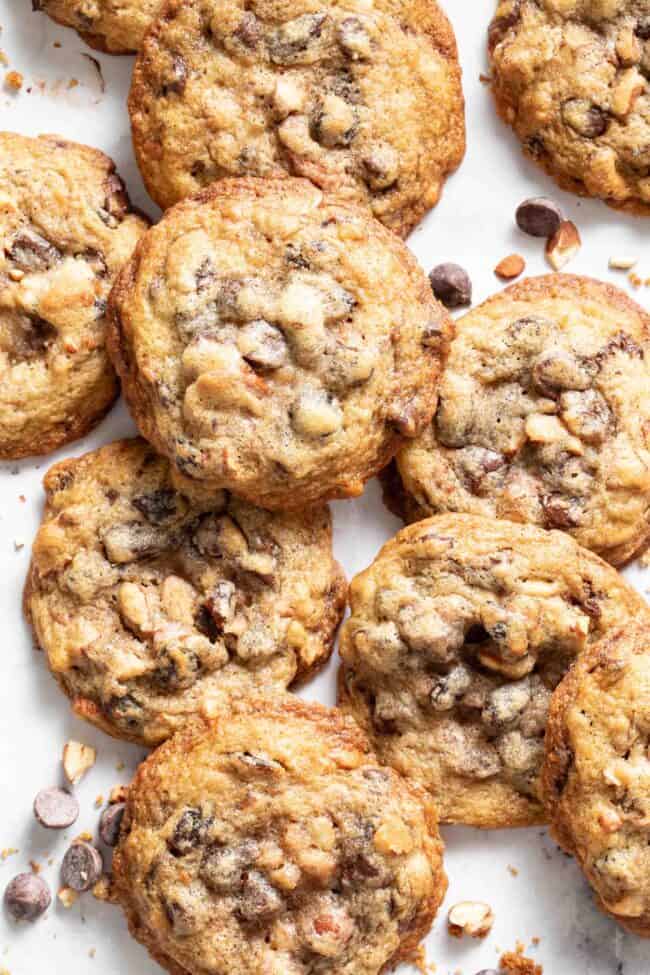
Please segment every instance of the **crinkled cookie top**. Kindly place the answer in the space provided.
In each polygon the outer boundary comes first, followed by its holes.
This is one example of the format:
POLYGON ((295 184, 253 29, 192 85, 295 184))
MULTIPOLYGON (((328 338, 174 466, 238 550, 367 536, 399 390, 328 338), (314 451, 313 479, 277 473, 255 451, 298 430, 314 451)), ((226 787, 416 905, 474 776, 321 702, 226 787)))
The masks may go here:
POLYGON ((327 498, 359 495, 365 481, 388 461, 399 444, 425 427, 435 407, 435 385, 452 327, 448 316, 432 295, 426 278, 403 243, 360 209, 331 200, 303 180, 222 181, 203 195, 174 207, 149 234, 121 275, 111 299, 113 327, 108 342, 139 430, 169 459, 187 483, 224 487, 266 508, 295 508, 327 498))
POLYGON ((145 221, 131 212, 126 192, 111 160, 100 152, 50 135, 33 139, 7 132, 0 135, 0 458, 12 458, 45 453, 84 434, 102 417, 117 395, 116 377, 105 350, 106 301, 115 277, 146 228, 145 221))
POLYGON ((650 660, 647 623, 643 626, 627 625, 589 650, 558 687, 553 698, 546 743, 546 757, 542 785, 553 834, 566 851, 575 855, 597 895, 601 908, 638 936, 650 937, 650 760, 647 753, 650 734, 650 660))
POLYGON ((142 440, 117 442, 81 458, 57 465, 46 475, 47 504, 43 523, 36 537, 24 602, 37 639, 47 656, 50 667, 79 714, 115 736, 153 745, 177 730, 190 715, 209 714, 227 692, 240 695, 262 688, 278 691, 322 665, 330 654, 345 599, 345 579, 331 552, 331 520, 326 506, 298 515, 270 514, 219 491, 189 498, 173 489, 168 463, 142 440))
POLYGON ((205 727, 179 734, 150 757, 139 771, 130 790, 121 843, 113 860, 117 889, 133 933, 170 972, 197 975, 377 975, 407 957, 428 930, 446 887, 435 817, 431 804, 392 770, 380 768, 358 728, 338 712, 288 698, 273 706, 260 700, 205 727))
POLYGON ((456 323, 456 334, 440 384, 438 408, 431 426, 398 453, 397 463, 406 494, 404 512, 408 520, 445 511, 465 512, 568 531, 579 543, 619 566, 646 546, 650 532, 650 317, 621 291, 594 280, 566 275, 551 275, 521 282, 486 301, 456 323))
POLYGON ((614 205, 637 212, 650 213, 650 9, 646 0, 501 0, 489 32, 493 88, 501 115, 513 126, 527 153, 547 169, 567 189, 601 198, 614 205))
POLYGON ((428 787, 444 821, 486 827, 529 825, 544 819, 538 789, 550 695, 577 656, 615 626, 647 613, 646 603, 610 566, 575 544, 567 534, 465 515, 445 515, 421 521, 399 532, 382 550, 373 564, 350 583, 351 614, 342 631, 341 703, 366 729, 381 759, 428 787))
POLYGON ((164 208, 225 176, 302 176, 322 188, 371 207, 373 214, 398 233, 406 234, 438 200, 445 178, 460 163, 464 150, 464 109, 455 39, 450 24, 434 0, 343 0, 336 2, 301 0, 288 5, 281 0, 198 0, 192 3, 168 0, 147 38, 135 68, 130 104, 135 150, 151 195, 164 208))

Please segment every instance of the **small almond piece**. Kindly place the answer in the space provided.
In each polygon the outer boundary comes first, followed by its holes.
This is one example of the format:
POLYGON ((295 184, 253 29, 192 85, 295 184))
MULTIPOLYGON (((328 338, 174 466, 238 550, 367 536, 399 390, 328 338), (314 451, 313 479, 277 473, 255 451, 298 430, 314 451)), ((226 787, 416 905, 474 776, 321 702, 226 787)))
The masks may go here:
POLYGON ((494 270, 496 276, 504 280, 511 280, 519 276, 524 270, 526 265, 523 257, 518 254, 511 254, 501 260, 497 265, 494 270))
POLYGON ((494 915, 490 906, 486 903, 465 901, 451 907, 448 916, 448 930, 450 935, 461 938, 465 935, 475 938, 483 938, 487 936, 492 928, 494 921, 494 915))
POLYGON ((630 270, 635 267, 638 262, 638 258, 629 256, 613 256, 609 258, 608 265, 610 269, 619 270, 630 270))
POLYGON ((63 754, 63 765, 66 777, 72 785, 77 785, 88 771, 92 768, 96 760, 96 750, 92 747, 76 741, 72 740, 64 745, 63 754))
POLYGON ((547 243, 546 250, 546 258, 555 271, 560 271, 574 258, 579 251, 582 243, 578 229, 572 221, 563 221, 558 230, 547 243))

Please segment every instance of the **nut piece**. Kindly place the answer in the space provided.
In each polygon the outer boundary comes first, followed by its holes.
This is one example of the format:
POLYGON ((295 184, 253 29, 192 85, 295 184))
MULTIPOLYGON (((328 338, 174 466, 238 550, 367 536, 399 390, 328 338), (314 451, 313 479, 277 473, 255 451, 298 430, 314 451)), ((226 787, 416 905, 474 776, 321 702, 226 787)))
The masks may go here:
POLYGON ((435 267, 429 274, 429 279, 434 296, 448 308, 453 308, 471 305, 472 291, 472 285, 468 273, 459 265, 452 263, 443 263, 435 267))
POLYGON ((42 878, 33 873, 22 873, 14 877, 5 890, 4 901, 8 913, 15 921, 27 921, 32 922, 39 918, 48 908, 51 902, 51 894, 48 886, 42 878))
POLYGON ((577 228, 572 221, 563 221, 555 234, 549 240, 546 247, 546 258, 555 271, 561 271, 576 255, 580 249, 582 242, 577 228))
POLYGON ((527 199, 520 204, 516 211, 515 217, 517 225, 523 232, 531 236, 548 239, 556 233, 562 221, 562 214, 560 209, 551 199, 541 197, 527 199))
POLYGON ((638 258, 629 256, 613 256, 609 258, 608 265, 610 269, 617 270, 631 270, 638 262, 638 258))
POLYGON ((92 747, 71 739, 65 745, 63 751, 63 766, 66 777, 73 786, 79 783, 84 776, 93 766, 96 760, 96 750, 92 747))
POLYGON ((520 254, 511 254, 501 260, 494 269, 495 275, 504 280, 511 280, 519 276, 525 270, 525 260, 520 254))
POLYGON ((465 935, 475 938, 484 938, 489 934, 494 922, 494 915, 490 906, 486 903, 465 901, 452 906, 448 915, 448 930, 450 935, 461 938, 465 935))

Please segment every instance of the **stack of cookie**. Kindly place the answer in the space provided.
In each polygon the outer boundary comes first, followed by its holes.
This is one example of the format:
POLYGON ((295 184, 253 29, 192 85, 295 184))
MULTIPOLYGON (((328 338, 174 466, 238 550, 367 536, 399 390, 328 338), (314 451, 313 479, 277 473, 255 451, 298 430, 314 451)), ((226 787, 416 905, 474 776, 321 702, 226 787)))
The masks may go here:
MULTIPOLYGON (((561 842, 581 860, 605 907, 641 934, 650 929, 650 903, 628 874, 650 815, 643 737, 650 712, 642 637, 650 618, 646 603, 616 572, 650 540, 650 317, 621 292, 589 279, 557 275, 521 282, 453 323, 401 239, 431 209, 464 150, 463 104, 454 34, 434 2, 391 0, 350 8, 335 3, 284 5, 272 0, 102 4, 41 0, 39 6, 108 52, 139 50, 129 105, 137 157, 150 194, 167 211, 154 228, 133 212, 111 164, 99 153, 52 138, 2 137, 0 164, 5 245, 0 261, 5 338, 0 453, 7 458, 48 451, 84 434, 107 411, 117 392, 116 373, 142 439, 115 443, 48 471, 46 512, 34 545, 24 602, 37 639, 76 713, 114 736, 156 748, 133 782, 114 863, 115 888, 135 936, 173 974, 376 975, 408 957, 431 924, 446 889, 437 820, 495 828, 551 821, 561 842), (304 704, 287 692, 327 663, 346 604, 346 583, 332 553, 329 499, 355 497, 381 471, 388 505, 409 523, 350 586, 351 616, 342 629, 339 710, 304 704)), ((500 91, 508 89, 509 60, 548 19, 531 0, 502 2, 489 36, 500 91)), ((621 206, 646 190, 631 161, 624 184, 601 194, 621 206)), ((548 138, 545 151, 562 156, 562 141, 548 138)), ((585 173, 584 188, 597 193, 600 184, 585 173)), ((568 125, 581 113, 562 104, 568 125)))

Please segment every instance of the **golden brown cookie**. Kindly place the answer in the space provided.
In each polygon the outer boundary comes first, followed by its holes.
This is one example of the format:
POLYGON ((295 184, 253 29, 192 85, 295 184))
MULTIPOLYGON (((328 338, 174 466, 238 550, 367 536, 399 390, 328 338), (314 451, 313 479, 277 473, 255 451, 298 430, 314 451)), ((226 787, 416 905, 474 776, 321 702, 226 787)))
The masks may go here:
POLYGON ((96 49, 111 54, 128 54, 138 50, 160 4, 160 0, 32 0, 33 9, 47 13, 53 20, 64 26, 74 28, 88 45, 96 49))
POLYGON ((380 759, 428 788, 439 809, 442 821, 484 827, 524 826, 544 821, 538 783, 550 695, 576 657, 613 628, 638 617, 650 619, 645 601, 610 566, 577 545, 567 534, 467 515, 446 515, 424 520, 402 530, 385 545, 372 565, 350 583, 351 615, 342 628, 341 645, 340 703, 366 730, 380 759))
POLYGON ((634 934, 650 938, 650 761, 648 757, 648 740, 650 733, 650 629, 649 624, 627 626, 612 633, 585 653, 557 688, 552 699, 546 739, 546 757, 542 775, 542 789, 553 836, 565 851, 575 856, 595 892, 599 906, 634 934))
POLYGON ((270 514, 222 492, 195 493, 191 501, 173 488, 168 463, 142 440, 119 441, 80 458, 55 465, 45 477, 47 501, 43 524, 36 536, 25 594, 25 607, 39 645, 45 650, 50 668, 78 714, 115 736, 151 745, 165 739, 194 714, 210 714, 226 693, 243 697, 254 691, 278 691, 316 670, 327 661, 343 611, 346 587, 342 571, 331 555, 331 518, 325 506, 294 515, 270 514))
POLYGON ((428 423, 435 406, 436 381, 452 327, 445 310, 434 300, 426 278, 403 243, 363 210, 331 199, 304 180, 226 180, 172 209, 143 241, 112 291, 109 346, 139 431, 169 458, 186 485, 227 489, 269 509, 295 509, 318 501, 361 494, 365 481, 385 465, 405 438, 413 437, 428 423))
POLYGON ((105 415, 118 393, 118 383, 105 349, 106 301, 115 276, 146 229, 145 221, 131 212, 126 192, 111 160, 99 151, 49 135, 35 139, 0 131, 0 384, 0 458, 7 459, 47 453, 85 434, 105 415))
POLYGON ((569 191, 601 198, 609 204, 641 214, 650 214, 650 10, 646 0, 501 0, 489 30, 489 45, 494 92, 499 113, 515 131, 527 153, 569 191))
POLYGON ((390 770, 381 768, 359 729, 339 712, 288 697, 280 702, 256 701, 208 724, 187 729, 162 746, 141 766, 130 789, 121 840, 113 862, 117 892, 133 934, 167 970, 176 975, 377 975, 409 957, 429 928, 447 888, 435 811, 424 793, 390 770))
POLYGON ((456 333, 440 383, 438 408, 433 421, 418 438, 407 443, 396 456, 404 491, 394 477, 386 501, 409 521, 446 511, 462 512, 561 529, 615 565, 624 564, 646 547, 650 536, 650 316, 619 289, 585 277, 558 274, 525 280, 494 296, 456 322, 456 333))
POLYGON ((306 177, 323 190, 371 207, 373 214, 397 233, 406 235, 439 198, 446 177, 459 165, 465 146, 464 107, 455 39, 450 24, 434 0, 370 0, 366 3, 301 0, 288 5, 282 0, 198 0, 192 3, 167 0, 145 42, 136 65, 129 104, 136 153, 149 193, 164 208, 222 178, 237 176, 280 177, 286 175, 306 177))

